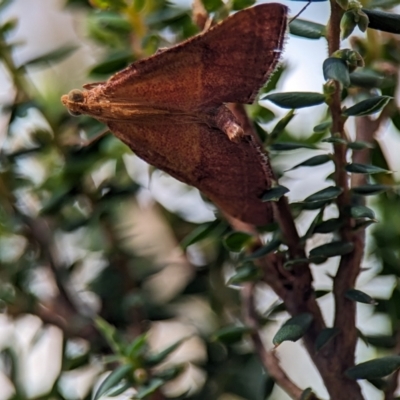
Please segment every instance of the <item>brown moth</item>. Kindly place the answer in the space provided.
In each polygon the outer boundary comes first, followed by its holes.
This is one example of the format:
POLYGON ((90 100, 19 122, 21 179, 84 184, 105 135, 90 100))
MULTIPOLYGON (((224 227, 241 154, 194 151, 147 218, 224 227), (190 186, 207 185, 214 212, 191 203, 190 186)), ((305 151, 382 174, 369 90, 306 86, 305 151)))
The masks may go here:
POLYGON ((114 75, 106 82, 84 85, 85 91, 74 90, 62 97, 62 102, 73 115, 87 114, 106 124, 113 134, 129 146, 139 157, 181 181, 196 187, 226 213, 245 222, 257 225, 265 225, 273 220, 271 204, 260 201, 263 193, 270 188, 272 175, 265 153, 254 137, 245 133, 237 119, 224 103, 252 103, 261 87, 273 72, 282 51, 287 22, 287 8, 281 4, 271 3, 260 5, 240 11, 206 31, 180 44, 157 53, 149 58, 136 62, 114 75))

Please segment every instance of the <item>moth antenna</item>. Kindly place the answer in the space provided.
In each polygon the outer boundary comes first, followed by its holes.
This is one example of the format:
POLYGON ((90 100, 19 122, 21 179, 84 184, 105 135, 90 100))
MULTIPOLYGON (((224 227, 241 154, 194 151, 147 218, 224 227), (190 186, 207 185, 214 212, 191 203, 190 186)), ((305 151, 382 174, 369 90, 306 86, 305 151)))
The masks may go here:
POLYGON ((308 0, 307 4, 293 17, 290 19, 289 24, 299 17, 308 7, 312 2, 312 0, 308 0))

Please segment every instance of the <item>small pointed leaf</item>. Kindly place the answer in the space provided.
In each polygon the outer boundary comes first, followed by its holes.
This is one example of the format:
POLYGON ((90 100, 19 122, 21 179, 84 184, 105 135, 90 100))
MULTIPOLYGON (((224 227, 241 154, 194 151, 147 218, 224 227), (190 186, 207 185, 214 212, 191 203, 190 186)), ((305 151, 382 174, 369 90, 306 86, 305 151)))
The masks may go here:
POLYGON ((308 387, 310 388, 307 388, 301 393, 300 400, 316 400, 316 397, 312 390, 312 388, 308 387))
POLYGON ((182 240, 180 244, 183 249, 185 249, 189 246, 202 240, 211 235, 212 232, 221 224, 219 220, 216 220, 211 222, 205 223, 197 227, 191 232, 182 240))
POLYGON ((284 93, 276 93, 267 95, 262 98, 262 100, 268 100, 279 106, 283 108, 294 109, 315 106, 324 103, 325 97, 323 94, 314 92, 288 92, 284 93))
POLYGON ((238 268, 237 269, 235 274, 228 280, 228 284, 231 285, 236 285, 244 282, 248 282, 253 281, 260 277, 260 269, 253 263, 249 261, 246 261, 243 265, 238 268))
POLYGON ((225 237, 223 242, 226 248, 230 251, 235 252, 239 252, 253 239, 253 235, 250 234, 246 232, 242 232, 236 231, 238 232, 233 232, 229 234, 225 237))
POLYGON ((328 137, 330 138, 323 139, 322 142, 332 143, 337 144, 347 144, 347 141, 341 138, 337 137, 328 137))
POLYGON ((345 61, 339 58, 335 57, 330 57, 324 60, 323 67, 323 71, 325 81, 326 80, 332 79, 337 81, 341 83, 345 87, 350 87, 350 77, 348 68, 345 61))
POLYGON ((55 63, 61 61, 67 57, 75 51, 77 47, 73 45, 68 45, 49 52, 42 55, 34 58, 24 63, 20 68, 24 68, 29 66, 37 66, 42 64, 51 63, 55 63))
POLYGON ((369 226, 377 222, 376 220, 361 220, 363 221, 358 221, 352 229, 354 231, 362 230, 367 228, 369 226))
POLYGON ((278 185, 268 190, 263 194, 262 199, 263 202, 270 201, 277 201, 284 195, 289 192, 289 189, 281 185, 278 185))
POLYGON ((366 69, 363 69, 352 72, 350 75, 350 81, 352 86, 356 86, 361 87, 368 89, 377 88, 381 88, 389 86, 393 83, 390 77, 386 77, 381 75, 374 71, 366 69))
POLYGON ((272 144, 270 147, 271 150, 280 151, 287 151, 300 149, 304 148, 309 149, 315 149, 315 146, 303 143, 287 142, 279 142, 272 144))
POLYGON ((293 268, 291 267, 301 264, 309 264, 310 262, 310 260, 306 258, 296 258, 298 259, 294 259, 286 261, 283 266, 284 268, 289 270, 293 268))
POLYGON ((369 20, 369 28, 383 31, 398 34, 400 34, 400 15, 392 12, 386 12, 378 10, 372 10, 363 8, 362 11, 368 16, 369 20))
POLYGON ((361 303, 374 305, 377 304, 375 300, 372 297, 365 293, 359 290, 355 289, 350 289, 346 291, 345 296, 347 298, 350 300, 361 303))
POLYGON ((295 111, 296 110, 292 109, 283 117, 278 121, 272 130, 270 134, 268 139, 268 143, 271 143, 275 141, 278 137, 285 129, 295 115, 295 111))
POLYGON ((337 198, 343 191, 344 190, 336 186, 330 186, 317 192, 307 197, 303 202, 307 203, 310 202, 316 202, 325 201, 337 198))
POLYGON ((323 233, 321 234, 330 233, 336 231, 342 227, 343 225, 343 221, 338 218, 334 218, 322 222, 315 227, 314 232, 315 233, 323 233))
POLYGON ((244 326, 228 326, 220 329, 212 335, 212 340, 218 341, 222 342, 226 344, 231 344, 236 343, 242 340, 243 335, 253 332, 251 328, 244 326))
POLYGON ((339 241, 335 241, 317 247, 311 250, 309 254, 311 258, 317 256, 330 257, 341 256, 352 252, 354 248, 354 244, 350 242, 339 241))
POLYGON ((325 35, 326 28, 325 25, 319 24, 314 22, 303 20, 298 18, 294 20, 289 24, 289 30, 290 34, 310 39, 319 39, 325 35))
POLYGON ((356 187, 352 188, 352 191, 357 194, 365 196, 373 195, 381 193, 388 190, 392 188, 393 187, 389 185, 375 184, 371 184, 367 185, 363 185, 356 187))
POLYGON ((367 379, 382 378, 394 372, 400 368, 400 356, 392 355, 372 360, 358 364, 353 367, 348 369, 344 374, 351 379, 367 379))
POLYGON ((109 397, 115 397, 123 393, 132 387, 132 383, 128 381, 124 382, 126 383, 122 383, 116 387, 114 388, 116 389, 111 390, 106 394, 108 398, 109 397))
POLYGON ((153 393, 158 389, 165 383, 164 379, 155 378, 150 381, 149 385, 140 388, 136 394, 134 395, 133 399, 144 399, 148 396, 153 393))
POLYGON ((138 354, 142 353, 143 349, 146 347, 147 341, 147 334, 142 334, 135 338, 131 344, 126 348, 126 356, 130 358, 136 358, 138 354))
POLYGON ((180 347, 182 343, 186 341, 189 337, 184 337, 166 348, 158 353, 157 354, 153 354, 147 357, 146 360, 146 364, 150 366, 153 366, 161 363, 162 362, 172 353, 179 347, 180 347))
POLYGON ((352 164, 347 164, 345 167, 346 171, 352 173, 367 174, 386 173, 390 173, 392 172, 385 169, 372 165, 367 164, 351 163, 352 164))
POLYGON ((374 145, 371 143, 366 142, 362 141, 356 141, 352 142, 348 142, 347 144, 347 147, 353 150, 357 150, 370 149, 374 148, 374 145))
POLYGON ((245 257, 245 260, 252 260, 260 258, 278 249, 282 242, 280 239, 274 238, 276 239, 273 239, 268 243, 262 247, 261 247, 245 257))
POLYGON ((326 328, 321 331, 317 337, 315 341, 315 350, 318 352, 336 336, 337 336, 340 331, 338 328, 332 327, 334 328, 326 328))
POLYGON ((327 121, 322 123, 321 123, 317 125, 313 128, 313 132, 318 133, 322 133, 324 132, 331 127, 332 123, 332 121, 327 121))
POLYGON ((342 114, 347 117, 352 116, 363 116, 373 114, 383 109, 392 98, 393 97, 387 96, 377 96, 364 100, 343 111, 342 114))
POLYGON ((321 155, 317 155, 310 158, 296 165, 287 171, 293 170, 300 167, 308 167, 320 165, 332 161, 331 155, 327 154, 323 154, 321 155))
POLYGON ((366 218, 375 219, 375 215, 373 211, 369 208, 365 206, 360 205, 358 206, 354 206, 350 207, 349 212, 350 216, 354 218, 366 218))
POLYGON ((101 384, 94 395, 93 400, 97 400, 111 389, 121 382, 133 369, 132 365, 127 364, 120 366, 109 374, 101 384))
POLYGON ((282 325, 275 335, 273 339, 273 343, 276 347, 285 341, 292 341, 294 342, 300 339, 306 332, 310 326, 313 320, 312 314, 308 313, 303 313, 291 318, 282 325))

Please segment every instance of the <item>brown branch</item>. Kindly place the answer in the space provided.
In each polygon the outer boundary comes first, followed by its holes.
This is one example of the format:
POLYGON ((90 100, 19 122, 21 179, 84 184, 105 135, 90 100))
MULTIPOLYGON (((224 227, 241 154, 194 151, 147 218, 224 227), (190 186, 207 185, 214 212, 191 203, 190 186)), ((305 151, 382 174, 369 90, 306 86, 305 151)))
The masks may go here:
POLYGON ((276 355, 273 351, 267 351, 263 344, 259 330, 258 319, 254 305, 254 291, 255 283, 247 283, 242 289, 243 309, 246 325, 254 329, 250 335, 254 348, 267 372, 271 375, 278 385, 294 400, 300 400, 303 391, 290 379, 279 365, 279 361, 276 355))
MULTIPOLYGON (((315 297, 311 272, 307 263, 301 264, 289 271, 283 267, 285 260, 281 254, 270 254, 255 262, 263 272, 263 279, 283 301, 288 312, 293 316, 303 313, 311 313, 313 317, 313 323, 304 337, 304 342, 307 350, 318 369, 330 393, 336 395, 331 399, 340 399, 341 394, 340 390, 341 384, 336 375, 332 373, 330 362, 330 354, 322 351, 318 353, 315 350, 315 341, 321 330, 326 327, 321 311, 315 297)), ((282 197, 279 201, 273 203, 274 215, 279 224, 282 234, 289 249, 289 254, 292 259, 305 257, 304 247, 301 243, 286 197, 282 197)), ((233 103, 230 107, 248 134, 256 135, 255 131, 243 105, 233 103)), ((272 175, 272 168, 269 164, 270 171, 272 175)))

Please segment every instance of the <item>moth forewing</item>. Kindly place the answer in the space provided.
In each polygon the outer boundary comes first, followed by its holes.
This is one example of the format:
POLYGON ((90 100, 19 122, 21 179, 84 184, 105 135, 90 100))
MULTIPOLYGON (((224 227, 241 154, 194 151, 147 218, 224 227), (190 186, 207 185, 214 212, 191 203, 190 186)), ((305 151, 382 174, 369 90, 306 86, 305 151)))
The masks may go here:
POLYGON ((197 187, 227 213, 241 220, 257 225, 267 224, 272 221, 271 204, 261 202, 262 194, 270 188, 272 173, 264 152, 253 137, 246 135, 236 118, 223 103, 251 103, 277 64, 282 49, 287 21, 287 8, 281 4, 271 3, 260 5, 238 12, 207 31, 184 42, 131 65, 113 76, 106 82, 85 85, 86 92, 74 91, 62 97, 62 102, 74 115, 87 114, 107 124, 111 131, 131 148, 138 156, 182 181, 197 187))

